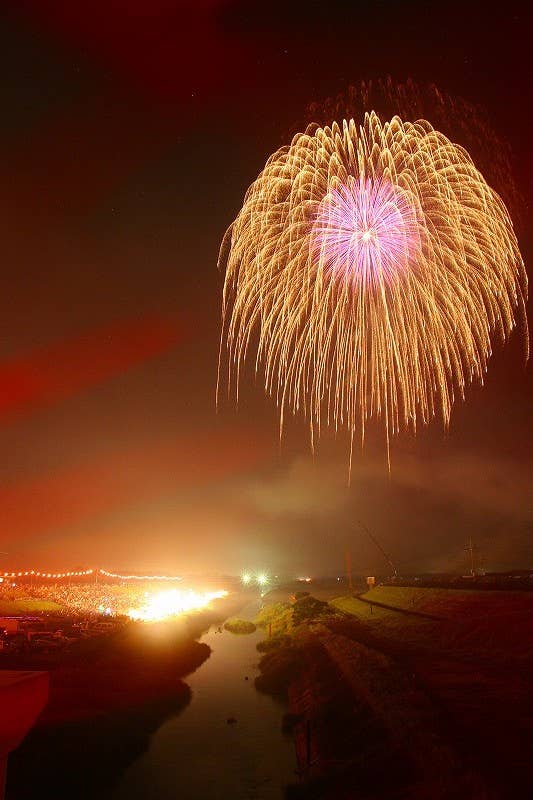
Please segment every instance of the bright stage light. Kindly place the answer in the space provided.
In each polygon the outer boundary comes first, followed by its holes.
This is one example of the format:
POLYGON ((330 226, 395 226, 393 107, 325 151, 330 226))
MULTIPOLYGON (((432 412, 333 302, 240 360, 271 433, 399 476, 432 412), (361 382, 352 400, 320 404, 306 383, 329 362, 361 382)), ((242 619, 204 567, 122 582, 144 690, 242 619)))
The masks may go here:
POLYGON ((128 610, 128 616, 132 619, 146 621, 157 621, 186 612, 196 610, 207 606, 211 600, 227 596, 228 592, 224 591, 206 592, 200 592, 175 590, 154 593, 150 592, 146 593, 146 602, 142 607, 128 610))
POLYGON ((241 578, 243 584, 248 585, 251 581, 251 575, 248 573, 244 573, 241 578))
POLYGON ((261 573, 257 575, 257 582, 260 586, 264 586, 268 583, 268 579, 269 580, 267 575, 263 573, 261 573))

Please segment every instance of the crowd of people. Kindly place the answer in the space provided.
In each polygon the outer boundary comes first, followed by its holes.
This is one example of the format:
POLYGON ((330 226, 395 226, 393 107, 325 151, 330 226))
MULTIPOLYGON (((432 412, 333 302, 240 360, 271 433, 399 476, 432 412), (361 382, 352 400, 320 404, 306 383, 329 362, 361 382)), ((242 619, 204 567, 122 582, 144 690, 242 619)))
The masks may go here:
MULTIPOLYGON (((131 608, 136 608, 142 605, 147 591, 147 584, 143 582, 135 583, 47 583, 19 584, 14 581, 4 581, 0 585, 0 601, 15 602, 20 605, 29 600, 34 601, 42 600, 52 602, 59 605, 58 613, 86 615, 101 615, 114 616, 127 615, 131 608)), ((35 604, 35 611, 39 611, 38 604, 35 604)))

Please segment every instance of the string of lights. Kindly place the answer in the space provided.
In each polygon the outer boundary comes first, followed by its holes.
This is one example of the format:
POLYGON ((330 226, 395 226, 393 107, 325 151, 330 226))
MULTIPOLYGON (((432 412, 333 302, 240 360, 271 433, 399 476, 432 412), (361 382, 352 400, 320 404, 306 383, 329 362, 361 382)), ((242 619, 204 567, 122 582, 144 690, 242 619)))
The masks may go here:
POLYGON ((182 576, 158 575, 137 575, 133 574, 129 575, 125 575, 114 573, 101 569, 97 571, 104 576, 125 580, 145 580, 178 581, 182 580, 182 576))
POLYGON ((76 577, 85 577, 91 575, 101 575, 105 577, 128 581, 133 580, 182 581, 182 576, 161 575, 139 575, 131 574, 125 575, 98 568, 92 569, 73 571, 50 572, 39 570, 28 570, 8 571, 0 572, 1 579, 11 579, 25 577, 29 578, 50 579, 62 579, 76 577))

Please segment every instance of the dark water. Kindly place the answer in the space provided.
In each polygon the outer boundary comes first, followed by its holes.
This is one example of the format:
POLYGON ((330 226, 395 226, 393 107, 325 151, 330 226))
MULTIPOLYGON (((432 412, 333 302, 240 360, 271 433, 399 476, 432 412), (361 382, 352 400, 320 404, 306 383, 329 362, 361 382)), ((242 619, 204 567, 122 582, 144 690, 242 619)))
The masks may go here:
POLYGON ((256 692, 254 684, 259 656, 254 646, 265 634, 259 632, 246 636, 237 636, 227 632, 217 633, 215 626, 202 638, 213 650, 209 659, 192 675, 185 679, 192 689, 192 701, 185 710, 162 725, 152 738, 148 751, 128 768, 112 796, 113 800, 178 800, 226 800, 270 800, 282 798, 286 784, 295 782, 295 760, 292 738, 281 734, 281 720, 285 709, 283 705, 269 697, 256 692), (236 724, 226 724, 229 717, 237 718, 236 724))

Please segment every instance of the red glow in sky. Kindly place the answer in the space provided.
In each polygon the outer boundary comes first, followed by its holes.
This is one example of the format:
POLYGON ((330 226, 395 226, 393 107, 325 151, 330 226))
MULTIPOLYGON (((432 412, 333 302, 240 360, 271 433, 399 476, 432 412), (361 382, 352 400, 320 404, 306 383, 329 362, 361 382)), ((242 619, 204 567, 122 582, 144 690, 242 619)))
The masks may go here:
POLYGON ((526 265, 532 262, 532 241, 526 215, 531 203, 531 149, 526 135, 532 106, 527 18, 520 9, 498 8, 493 16, 462 2, 436 21, 431 3, 378 4, 219 0, 179 3, 167 1, 10 0, 0 22, 0 56, 5 83, 1 135, 5 165, 0 197, 2 275, 0 289, 1 346, 0 361, 0 547, 18 564, 35 550, 47 563, 92 560, 96 541, 110 564, 136 549, 128 568, 142 570, 156 534, 151 570, 181 569, 180 556, 199 568, 209 554, 212 565, 240 572, 244 563, 260 559, 274 570, 290 565, 303 574, 342 569, 346 540, 351 539, 354 563, 380 574, 375 553, 352 535, 352 518, 362 518, 407 569, 462 567, 464 531, 478 530, 488 566, 521 565, 531 557, 531 511, 523 478, 531 466, 531 367, 524 367, 519 331, 506 352, 495 351, 484 389, 473 390, 455 416, 448 436, 432 428, 392 449, 392 475, 371 448, 357 458, 350 493, 346 495, 345 441, 324 441, 324 451, 310 458, 306 425, 287 420, 287 438, 278 449, 276 413, 251 371, 245 376, 239 409, 215 399, 222 279, 216 267, 220 239, 239 208, 246 188, 308 107, 363 81, 382 77, 435 83, 443 92, 486 107, 488 120, 514 151, 516 181, 526 197, 525 231, 518 234, 526 265))
POLYGON ((153 357, 175 346, 184 337, 179 325, 169 320, 159 319, 147 319, 135 321, 129 321, 74 337, 10 359, 0 363, 0 383, 2 390, 0 397, 0 425, 14 416, 30 412, 63 400, 78 392, 82 392, 153 357))

